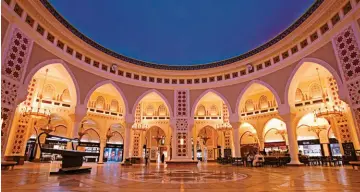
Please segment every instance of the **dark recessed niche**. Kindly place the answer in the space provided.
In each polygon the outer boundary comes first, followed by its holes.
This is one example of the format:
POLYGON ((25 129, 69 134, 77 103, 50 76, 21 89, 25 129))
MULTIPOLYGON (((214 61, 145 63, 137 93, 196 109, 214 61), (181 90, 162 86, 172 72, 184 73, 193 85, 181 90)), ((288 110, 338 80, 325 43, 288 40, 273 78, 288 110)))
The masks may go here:
POLYGON ((258 64, 256 67, 257 71, 259 71, 259 70, 263 69, 263 65, 262 64, 258 64))
POLYGON ((34 22, 35 22, 33 18, 31 16, 27 15, 25 20, 27 24, 29 24, 32 28, 34 26, 34 22))
POLYGON ((278 56, 277 56, 273 58, 273 62, 276 63, 278 63, 280 61, 280 57, 278 56))
POLYGON ((209 77, 209 82, 214 82, 215 81, 215 77, 209 77))
POLYGON ((103 71, 107 71, 108 67, 107 65, 103 64, 102 63, 102 67, 101 67, 103 71))
POLYGON ((149 77, 149 82, 155 82, 155 78, 153 77, 149 77))
POLYGON ((269 60, 267 61, 265 61, 265 67, 267 67, 271 66, 271 61, 269 60))
POLYGON ((352 7, 350 1, 343 7, 343 11, 344 15, 348 14, 352 9, 352 7))
POLYGON ((67 47, 66 52, 71 55, 73 54, 73 49, 71 47, 67 47))
POLYGON ((230 74, 225 74, 225 80, 230 79, 230 74))
POLYGON ((291 53, 294 54, 298 52, 298 46, 297 45, 291 48, 291 53))
POLYGON ((39 34, 44 35, 45 31, 43 27, 39 24, 38 23, 36 30, 39 34))
POLYGON ((196 78, 198 79, 194 79, 194 83, 196 84, 200 83, 200 79, 196 78))
POLYGON ((185 84, 185 80, 184 79, 180 79, 179 82, 179 84, 185 84))
POLYGON ((77 51, 75 55, 77 59, 82 60, 82 54, 78 52, 77 51))
POLYGON ((301 48, 305 48, 308 44, 308 42, 306 38, 305 40, 303 40, 300 44, 301 48))
POLYGON ((172 84, 177 84, 177 79, 172 79, 172 84))
POLYGON ((141 80, 143 81, 147 81, 147 76, 141 76, 141 80))
POLYGON ((157 82, 156 80, 157 83, 162 83, 162 78, 157 78, 157 82))
POLYGON ((120 70, 118 70, 118 75, 123 76, 124 76, 124 71, 120 70))
POLYGON ((98 61, 94 61, 93 64, 94 67, 99 68, 99 64, 100 65, 98 61))
POLYGON ((322 26, 321 26, 320 30, 322 34, 326 33, 329 29, 329 27, 327 23, 326 23, 322 26))
POLYGON ((207 78, 202 78, 202 83, 207 83, 207 78))
POLYGON ((340 20, 340 17, 338 13, 336 13, 331 19, 331 21, 333 25, 337 24, 340 20))
POLYGON ((318 39, 318 34, 316 30, 310 37, 310 39, 312 42, 318 39))
POLYGON ((59 49, 64 49, 64 43, 62 41, 58 40, 57 41, 57 47, 61 48, 59 49))
POLYGON ((232 74, 233 78, 239 77, 238 76, 238 72, 233 72, 232 74))
POLYGON ((50 33, 48 33, 47 36, 47 40, 51 42, 52 43, 54 43, 55 37, 50 33))
POLYGON ((187 79, 187 84, 192 84, 192 79, 187 79))
POLYGON ((128 78, 132 78, 132 73, 128 72, 127 71, 125 76, 128 78))
POLYGON ((245 69, 240 71, 240 75, 242 76, 246 75, 246 70, 245 69))
POLYGON ((23 12, 23 9, 16 3, 13 10, 14 10, 14 11, 17 15, 21 17, 23 12))
POLYGON ((91 63, 91 59, 90 58, 85 56, 85 63, 90 64, 91 63))
POLYGON ((4 0, 5 3, 9 5, 10 5, 11 1, 12 0, 4 0))
POLYGON ((134 74, 134 78, 135 80, 139 80, 139 75, 138 74, 134 74))
POLYGON ((167 84, 171 83, 170 82, 170 79, 166 78, 165 80, 164 78, 164 83, 167 84))
POLYGON ((220 81, 224 78, 222 77, 224 76, 220 75, 218 76, 217 77, 217 81, 220 81))
POLYGON ((285 59, 290 56, 289 55, 288 51, 287 50, 286 52, 282 53, 282 58, 285 59))

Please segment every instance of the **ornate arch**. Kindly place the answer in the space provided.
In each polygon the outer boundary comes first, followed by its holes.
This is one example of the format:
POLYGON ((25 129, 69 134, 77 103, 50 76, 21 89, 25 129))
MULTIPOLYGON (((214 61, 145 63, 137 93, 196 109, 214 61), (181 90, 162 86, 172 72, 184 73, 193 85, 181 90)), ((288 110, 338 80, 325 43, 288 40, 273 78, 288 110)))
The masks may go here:
POLYGON ((207 94, 211 92, 212 93, 218 96, 225 104, 226 105, 229 112, 229 113, 232 112, 232 109, 227 99, 220 93, 212 89, 208 89, 206 90, 199 96, 197 98, 193 104, 191 111, 191 117, 193 118, 195 115, 195 109, 196 111, 198 104, 199 106, 199 101, 207 94))

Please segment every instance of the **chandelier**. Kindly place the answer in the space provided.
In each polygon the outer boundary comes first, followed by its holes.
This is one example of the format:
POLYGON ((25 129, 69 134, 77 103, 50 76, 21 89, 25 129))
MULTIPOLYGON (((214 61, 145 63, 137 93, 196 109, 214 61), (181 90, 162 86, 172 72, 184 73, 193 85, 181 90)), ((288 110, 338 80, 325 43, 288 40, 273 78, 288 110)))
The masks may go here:
POLYGON ((314 125, 308 126, 308 130, 309 132, 313 132, 318 136, 316 137, 320 138, 319 136, 321 131, 324 131, 328 129, 329 127, 329 126, 325 124, 321 125, 318 124, 316 120, 317 120, 316 116, 314 119, 314 125))
POLYGON ((207 134, 206 130, 207 130, 205 126, 204 130, 205 128, 204 135, 203 133, 200 137, 201 140, 203 140, 203 144, 206 145, 207 141, 211 138, 207 136, 207 134))
POLYGON ((156 136, 152 136, 152 138, 156 140, 157 144, 158 146, 159 144, 160 140, 164 139, 166 137, 164 135, 160 135, 160 127, 159 129, 158 127, 157 134, 156 136))
POLYGON ((226 122, 226 123, 217 124, 216 126, 216 130, 218 130, 224 132, 228 131, 232 129, 232 127, 230 123, 226 122))
POLYGON ((316 68, 319 81, 322 93, 322 102, 323 106, 318 109, 315 109, 313 113, 314 113, 315 117, 325 117, 341 116, 344 110, 344 108, 340 106, 340 102, 337 104, 338 103, 334 104, 329 103, 329 102, 326 96, 327 96, 322 86, 318 68, 316 68))
POLYGON ((149 127, 147 124, 135 123, 132 125, 132 129, 135 130, 142 131, 146 131, 149 127))
POLYGON ((113 132, 112 133, 111 128, 109 128, 106 135, 107 141, 109 141, 111 137, 113 137, 115 134, 115 132, 113 132))
POLYGON ((42 86, 41 91, 39 97, 39 104, 37 108, 32 107, 28 108, 29 107, 25 107, 22 109, 22 113, 23 117, 39 118, 46 118, 50 119, 51 110, 44 109, 41 107, 43 94, 44 88, 44 87, 46 84, 46 83, 48 72, 50 70, 46 69, 45 77, 44 82, 42 86))

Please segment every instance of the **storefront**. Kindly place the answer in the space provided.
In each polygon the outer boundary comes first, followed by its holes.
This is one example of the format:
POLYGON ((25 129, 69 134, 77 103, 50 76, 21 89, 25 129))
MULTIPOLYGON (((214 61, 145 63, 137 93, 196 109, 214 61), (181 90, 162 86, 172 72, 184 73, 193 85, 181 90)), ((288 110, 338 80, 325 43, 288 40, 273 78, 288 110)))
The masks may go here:
POLYGON ((259 145, 256 143, 252 144, 241 144, 240 148, 241 156, 244 157, 248 154, 251 153, 255 153, 259 151, 259 145))
MULTIPOLYGON (((100 153, 100 143, 88 142, 80 142, 78 146, 79 149, 80 147, 82 151, 96 153, 100 153)), ((85 156, 84 159, 85 157, 85 162, 98 162, 98 160, 99 156, 85 156)))
POLYGON ((298 141, 299 151, 302 155, 313 156, 323 156, 323 153, 324 155, 322 144, 321 146, 320 141, 319 139, 315 139, 313 140, 304 140, 298 141))
POLYGON ((288 148, 285 141, 281 142, 265 142, 264 145, 264 149, 267 154, 270 155, 273 153, 286 153, 288 150, 288 148))
POLYGON ((333 138, 329 138, 329 144, 330 152, 330 156, 342 156, 340 149, 340 144, 339 144, 337 139, 333 138))
POLYGON ((25 161, 31 161, 35 159, 36 153, 36 139, 34 138, 30 138, 27 143, 26 145, 25 156, 25 161))
POLYGON ((123 158, 123 144, 111 144, 107 143, 105 148, 104 151, 104 157, 103 161, 106 162, 122 162, 123 158))

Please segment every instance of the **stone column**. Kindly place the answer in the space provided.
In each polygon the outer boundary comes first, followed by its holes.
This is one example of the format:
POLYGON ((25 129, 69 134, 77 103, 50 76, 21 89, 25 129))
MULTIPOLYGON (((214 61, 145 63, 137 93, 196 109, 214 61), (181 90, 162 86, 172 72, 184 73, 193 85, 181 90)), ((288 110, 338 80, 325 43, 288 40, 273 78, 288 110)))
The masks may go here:
POLYGON ((291 160, 290 165, 301 165, 301 164, 298 157, 298 146, 296 134, 296 128, 294 124, 295 116, 295 114, 293 114, 289 112, 289 113, 280 115, 283 119, 286 125, 287 132, 289 144, 289 149, 291 160))
POLYGON ((71 135, 72 138, 79 138, 78 133, 81 126, 82 121, 85 117, 87 114, 87 108, 85 104, 80 104, 82 105, 77 105, 75 108, 75 113, 70 115, 69 116, 73 122, 73 131, 71 135))
POLYGON ((239 122, 231 122, 231 123, 233 130, 233 141, 234 145, 235 157, 239 157, 241 156, 240 153, 240 144, 239 131, 239 127, 241 123, 239 122))
POLYGON ((258 137, 259 141, 259 150, 262 151, 264 150, 264 138, 262 137, 258 137))
POLYGON ((103 164, 104 150, 104 149, 106 145, 107 140, 105 139, 101 139, 100 142, 100 152, 98 162, 98 164, 103 164))
POLYGON ((124 162, 126 158, 130 158, 129 149, 130 151, 130 144, 131 138, 130 134, 131 132, 131 128, 134 123, 135 122, 130 121, 125 123, 125 136, 124 149, 123 160, 124 162))

